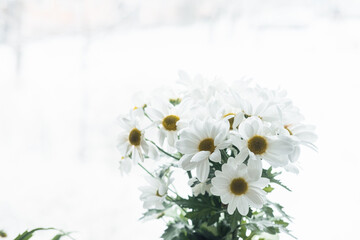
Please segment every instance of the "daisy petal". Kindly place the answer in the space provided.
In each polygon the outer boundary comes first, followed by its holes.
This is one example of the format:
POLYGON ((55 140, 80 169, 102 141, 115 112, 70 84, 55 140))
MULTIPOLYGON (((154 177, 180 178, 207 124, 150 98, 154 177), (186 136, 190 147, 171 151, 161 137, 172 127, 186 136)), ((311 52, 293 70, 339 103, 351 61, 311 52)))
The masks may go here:
POLYGON ((259 160, 250 159, 248 162, 248 173, 250 178, 256 180, 257 180, 261 177, 262 171, 262 162, 263 161, 259 160))
POLYGON ((243 196, 239 197, 239 198, 237 202, 237 208, 241 215, 246 216, 248 214, 249 210, 249 204, 247 199, 243 196))
POLYGON ((201 151, 197 153, 192 157, 191 162, 192 162, 196 163, 201 162, 208 159, 210 155, 210 152, 208 151, 201 151))
POLYGON ((211 161, 216 162, 221 162, 221 154, 219 150, 215 150, 210 156, 211 157, 209 157, 211 161))
POLYGON ((210 169, 209 162, 210 161, 203 161, 199 163, 196 168, 196 175, 200 182, 204 182, 206 181, 209 174, 210 169))
POLYGON ((246 196, 250 205, 255 208, 261 208, 264 202, 264 200, 262 196, 256 192, 251 189, 249 189, 246 194, 246 196))

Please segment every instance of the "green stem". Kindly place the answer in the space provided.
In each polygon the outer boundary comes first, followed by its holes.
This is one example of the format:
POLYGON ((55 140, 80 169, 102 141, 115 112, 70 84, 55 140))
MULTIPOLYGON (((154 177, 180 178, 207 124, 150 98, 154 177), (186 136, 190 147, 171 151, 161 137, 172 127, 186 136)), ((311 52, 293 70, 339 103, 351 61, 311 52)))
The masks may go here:
POLYGON ((156 143, 149 139, 144 138, 146 139, 145 140, 150 142, 154 145, 155 145, 156 148, 161 152, 170 157, 176 159, 174 160, 179 160, 181 159, 177 157, 172 155, 173 154, 171 154, 167 152, 156 144, 156 143))
POLYGON ((192 178, 192 174, 191 171, 187 171, 187 173, 190 180, 192 178))
POLYGON ((141 163, 138 163, 139 166, 151 176, 154 177, 154 175, 147 170, 141 163))
POLYGON ((232 240, 238 240, 239 239, 238 235, 239 227, 238 225, 234 231, 233 230, 232 236, 232 240))
POLYGON ((181 206, 177 203, 176 203, 174 199, 169 196, 168 196, 165 198, 169 201, 173 202, 181 208, 186 215, 187 211, 181 206))

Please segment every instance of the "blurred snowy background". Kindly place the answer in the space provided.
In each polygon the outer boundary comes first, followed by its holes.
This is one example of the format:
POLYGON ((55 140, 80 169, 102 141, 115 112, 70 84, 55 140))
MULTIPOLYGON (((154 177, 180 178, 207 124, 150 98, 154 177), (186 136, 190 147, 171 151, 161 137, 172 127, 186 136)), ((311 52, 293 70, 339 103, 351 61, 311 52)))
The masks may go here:
MULTIPOLYGON (((294 216, 293 232, 300 240, 319 239, 355 239, 358 235, 360 193, 356 176, 359 171, 358 139, 359 134, 360 46, 360 1, 356 0, 175 0, 0 0, 0 229, 6 230, 11 240, 19 232, 36 227, 55 227, 69 231, 76 231, 73 236, 78 240, 123 239, 158 239, 166 226, 160 221, 142 223, 138 221, 143 211, 137 188, 143 183, 141 169, 135 169, 129 176, 121 177, 118 168, 119 155, 115 147, 118 128, 115 118, 133 106, 131 102, 132 93, 174 84, 177 79, 177 70, 183 69, 191 74, 200 73, 211 78, 216 77, 229 82, 249 75, 262 86, 274 88, 280 86, 285 89, 306 117, 308 123, 317 125, 319 154, 304 149, 301 156, 302 172, 297 176, 286 174, 283 181, 294 190, 291 194, 278 189, 268 197, 283 204, 290 215, 294 216)), ((40 235, 35 239, 49 239, 47 235, 40 235)), ((283 234, 281 240, 291 239, 283 234)))

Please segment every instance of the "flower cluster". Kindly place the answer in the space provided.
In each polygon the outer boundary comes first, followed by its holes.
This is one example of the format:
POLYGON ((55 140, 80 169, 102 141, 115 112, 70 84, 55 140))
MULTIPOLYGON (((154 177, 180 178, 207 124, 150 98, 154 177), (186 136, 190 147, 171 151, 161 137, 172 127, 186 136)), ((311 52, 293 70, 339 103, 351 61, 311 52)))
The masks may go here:
POLYGON ((144 207, 149 210, 144 216, 165 217, 170 218, 166 232, 161 236, 165 239, 189 239, 213 236, 230 236, 222 239, 254 239, 264 233, 276 234, 282 231, 289 232, 286 228, 288 224, 285 220, 290 218, 282 211, 282 206, 269 201, 265 195, 273 190, 273 184, 283 185, 276 177, 279 173, 272 172, 274 168, 299 173, 298 159, 302 145, 316 150, 314 127, 303 123, 304 118, 286 95, 285 91, 264 89, 258 86, 252 86, 250 81, 239 81, 229 85, 219 81, 207 81, 201 77, 192 78, 181 71, 178 89, 157 91, 139 106, 133 106, 128 114, 118 119, 123 132, 119 135, 118 148, 121 153, 120 168, 122 172, 128 173, 133 165, 140 165, 149 175, 147 179, 149 185, 141 188, 144 207), (189 186, 192 190, 192 196, 184 197, 171 187, 174 180, 171 176, 172 172, 179 169, 187 173, 189 186), (155 160, 159 168, 152 172, 146 169, 142 163, 155 160), (275 208, 280 215, 275 217, 275 208))

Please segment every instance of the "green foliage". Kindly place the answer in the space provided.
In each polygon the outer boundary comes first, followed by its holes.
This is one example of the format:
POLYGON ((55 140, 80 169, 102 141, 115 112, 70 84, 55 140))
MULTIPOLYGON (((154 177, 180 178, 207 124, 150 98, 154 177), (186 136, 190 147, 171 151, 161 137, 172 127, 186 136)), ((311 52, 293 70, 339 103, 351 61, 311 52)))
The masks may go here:
POLYGON ((186 209, 190 209, 192 211, 187 212, 185 216, 186 218, 191 219, 195 227, 199 226, 203 223, 208 223, 206 224, 210 226, 214 224, 218 221, 220 217, 220 213, 223 212, 222 205, 220 201, 219 197, 214 196, 210 196, 206 193, 205 195, 192 196, 187 199, 185 199, 178 197, 173 201, 179 206, 186 209))
POLYGON ((29 231, 25 231, 24 233, 18 235, 14 240, 28 240, 32 238, 34 233, 38 231, 44 231, 53 230, 58 232, 58 234, 53 237, 52 240, 59 240, 63 237, 68 237, 72 239, 74 239, 69 236, 70 233, 62 232, 64 231, 53 228, 37 228, 29 231))
POLYGON ((7 234, 2 230, 0 230, 0 237, 3 238, 7 237, 7 234))
POLYGON ((265 192, 269 193, 273 191, 275 189, 269 185, 263 189, 265 192))
POLYGON ((148 210, 147 210, 139 220, 144 220, 148 218, 157 219, 162 218, 165 214, 165 209, 161 210, 157 209, 150 209, 148 210))
POLYGON ((279 180, 275 178, 277 176, 281 174, 281 172, 272 172, 272 167, 270 167, 270 168, 266 170, 264 169, 263 168, 262 177, 268 178, 271 181, 269 182, 275 183, 281 186, 287 190, 290 191, 292 190, 286 186, 279 180))
POLYGON ((169 99, 169 102, 173 105, 175 106, 181 103, 181 99, 179 98, 175 98, 177 99, 169 99))
POLYGON ((161 237, 162 238, 165 240, 176 240, 187 239, 185 238, 181 238, 183 237, 187 235, 188 234, 186 234, 188 230, 186 224, 182 222, 176 222, 168 224, 167 228, 161 237))

